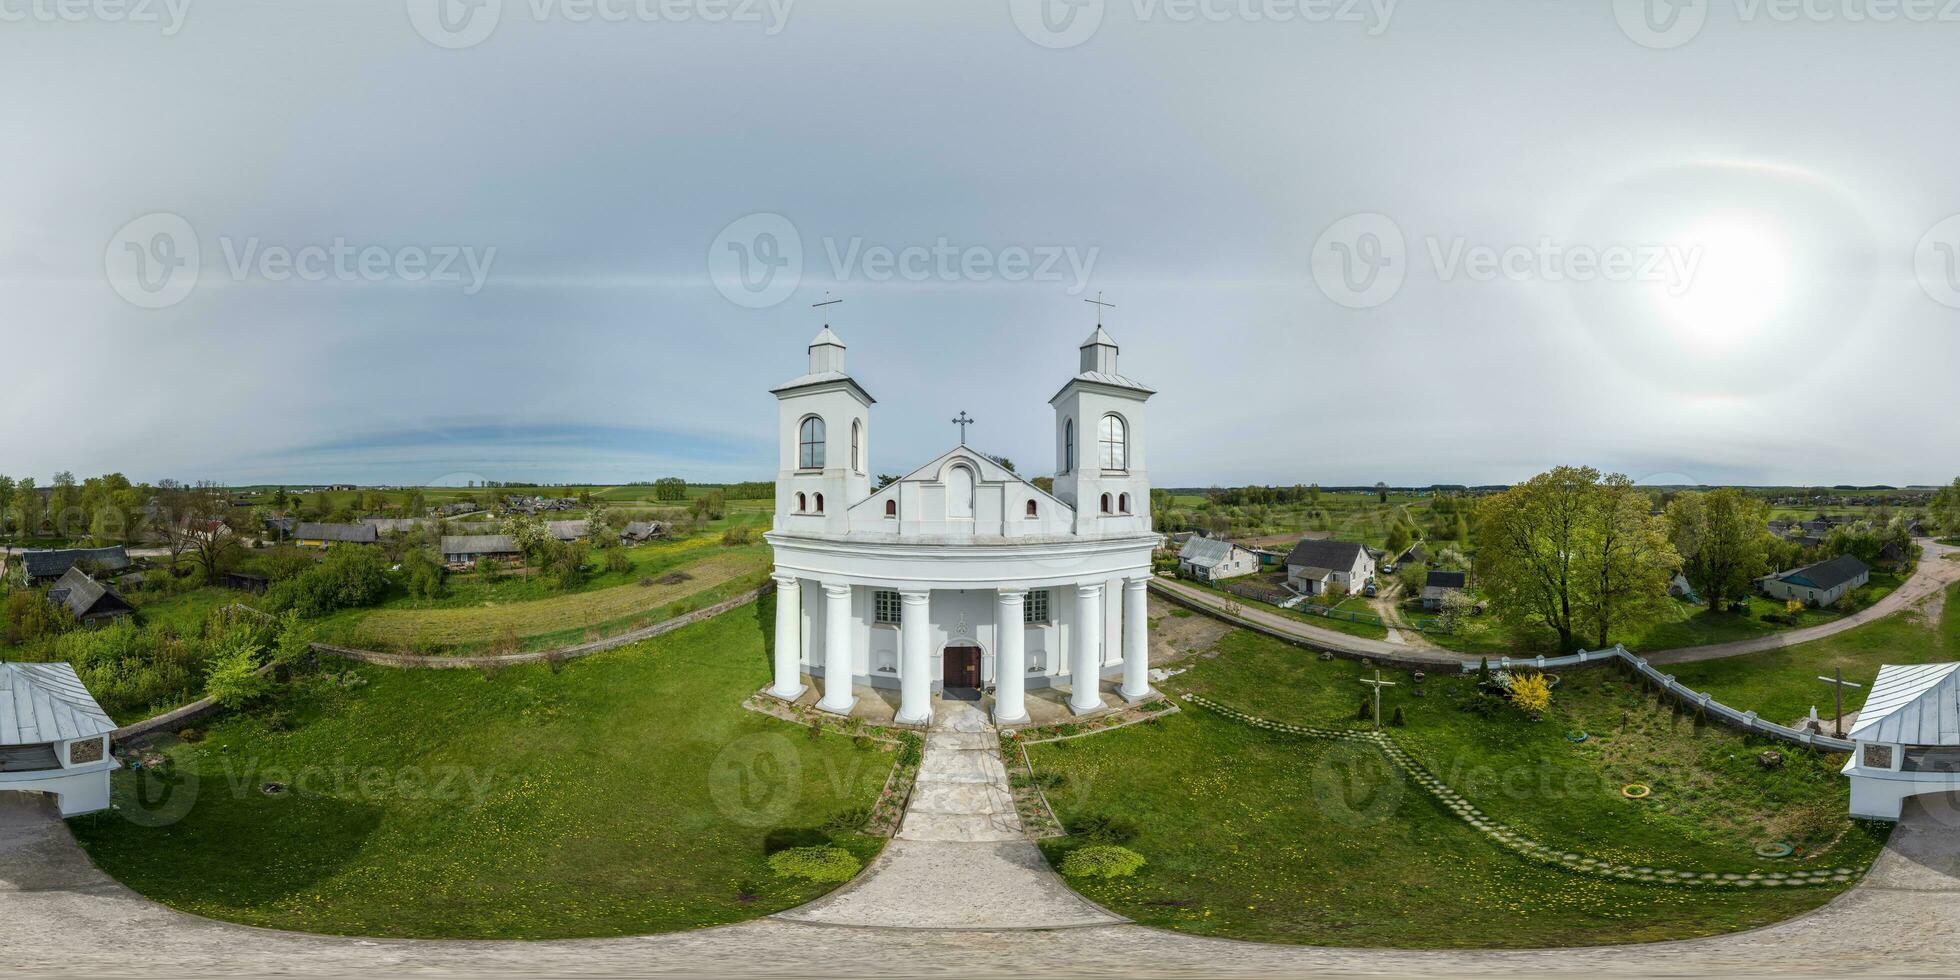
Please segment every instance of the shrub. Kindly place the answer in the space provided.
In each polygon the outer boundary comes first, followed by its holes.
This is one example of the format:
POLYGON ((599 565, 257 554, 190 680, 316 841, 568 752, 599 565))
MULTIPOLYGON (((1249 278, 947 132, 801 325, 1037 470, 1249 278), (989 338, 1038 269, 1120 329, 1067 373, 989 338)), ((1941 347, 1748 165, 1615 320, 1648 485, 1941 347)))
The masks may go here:
POLYGON ((417 548, 404 555, 400 565, 400 572, 405 588, 411 595, 421 598, 434 598, 443 595, 446 568, 432 553, 424 549, 417 548))
POLYGON ((370 606, 380 601, 389 589, 389 576, 385 557, 380 550, 360 545, 336 545, 328 551, 326 558, 318 565, 287 581, 274 586, 267 594, 266 609, 276 613, 291 609, 308 618, 322 616, 340 609, 370 606))
POLYGON ((1514 675, 1509 688, 1509 696, 1512 703, 1521 710, 1529 714, 1541 713, 1549 707, 1551 700, 1551 693, 1549 684, 1543 673, 1527 672, 1514 675))
POLYGON ((777 852, 768 858, 769 867, 778 875, 803 878, 814 882, 844 882, 854 877, 861 868, 861 862, 848 851, 833 846, 810 846, 791 848, 777 852))
POLYGON ((631 558, 624 547, 616 546, 605 548, 604 566, 607 571, 613 573, 624 573, 630 571, 632 567, 631 558))
POLYGON ((261 647, 245 642, 233 642, 214 652, 210 671, 206 684, 206 693, 220 705, 227 708, 242 707, 270 692, 272 685, 271 678, 257 673, 260 663, 261 647))
POLYGON ((73 627, 76 623, 66 607, 47 601, 40 589, 20 588, 9 593, 5 605, 5 640, 11 644, 24 644, 62 633, 73 627))
POLYGON ((1406 727, 1407 723, 1403 707, 1397 706, 1394 711, 1390 725, 1397 727, 1406 727))
POLYGON ((751 543, 752 529, 744 525, 725 529, 720 542, 726 546, 739 546, 751 543))
POLYGON ((870 819, 871 811, 869 807, 857 806, 838 811, 826 821, 824 828, 830 834, 847 834, 861 832, 870 819))
POLYGON ((1112 879, 1133 876, 1146 862, 1142 855, 1125 847, 1113 845, 1090 845, 1073 850, 1063 859, 1060 870, 1064 876, 1112 879))
POLYGON ((1069 827, 1069 833, 1093 844, 1120 845, 1134 840, 1137 834, 1137 828, 1128 821, 1102 814, 1091 814, 1080 818, 1069 827))
POLYGON ((914 733, 906 733, 901 736, 896 762, 902 767, 909 767, 917 765, 922 761, 922 753, 921 740, 914 733))

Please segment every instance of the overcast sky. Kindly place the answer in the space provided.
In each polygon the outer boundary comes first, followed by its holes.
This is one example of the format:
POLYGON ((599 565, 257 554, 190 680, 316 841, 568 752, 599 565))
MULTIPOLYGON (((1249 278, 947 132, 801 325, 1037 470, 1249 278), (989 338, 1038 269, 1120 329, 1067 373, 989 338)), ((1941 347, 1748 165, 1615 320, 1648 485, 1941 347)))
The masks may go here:
POLYGON ((815 0, 607 0, 586 20, 587 0, 295 2, 0 0, 0 126, 8 177, 0 186, 0 360, 7 380, 0 473, 46 480, 56 470, 240 482, 741 479, 774 472, 772 386, 800 373, 828 290, 852 371, 876 397, 872 467, 902 473, 952 444, 959 410, 978 418, 971 441, 1038 474, 1053 468, 1048 397, 1072 371, 1102 291, 1126 373, 1161 390, 1149 405, 1152 475, 1157 484, 1510 482, 1559 463, 1586 463, 1651 482, 1928 483, 1960 472, 1960 273, 1960 188, 1952 98, 1960 88, 1960 25, 1882 0, 1813 0, 1807 14, 1768 0, 1427 2, 1112 0, 922 3, 815 0))

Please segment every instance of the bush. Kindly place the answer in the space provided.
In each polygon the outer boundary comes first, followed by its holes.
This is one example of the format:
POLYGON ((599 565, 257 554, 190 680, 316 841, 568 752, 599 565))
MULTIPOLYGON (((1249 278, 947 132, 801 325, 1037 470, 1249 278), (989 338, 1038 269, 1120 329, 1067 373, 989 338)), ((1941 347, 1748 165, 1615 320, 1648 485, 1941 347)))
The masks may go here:
POLYGON ((1091 845, 1076 849, 1068 853, 1061 863, 1061 873, 1066 876, 1110 879, 1133 876, 1146 862, 1142 855, 1125 847, 1110 845, 1091 845))
POLYGON ((273 683, 269 677, 257 673, 260 663, 261 647, 247 642, 233 642, 214 652, 210 671, 206 684, 206 693, 222 707, 235 708, 247 705, 270 692, 273 683))
POLYGON ((318 565, 295 577, 273 587, 267 594, 266 609, 276 613, 292 609, 307 618, 319 617, 340 609, 375 605, 386 595, 390 582, 385 556, 378 549, 360 545, 336 545, 328 551, 326 558, 318 565))
POLYGON ((1136 827, 1128 821, 1102 814, 1090 814, 1079 819, 1069 827, 1069 833, 1093 844, 1118 845, 1125 844, 1135 839, 1137 832, 1136 827))
POLYGON ((861 832, 871 818, 871 811, 869 807, 857 806, 838 811, 826 821, 824 828, 830 834, 848 834, 861 832))
POLYGON ((861 862, 848 851, 833 846, 810 846, 792 848, 777 852, 768 858, 769 867, 778 875, 802 878, 817 882, 844 882, 854 877, 861 868, 861 862))
POLYGON ((1549 707, 1551 700, 1550 684, 1542 673, 1522 672, 1514 675, 1509 691, 1510 700, 1517 707, 1528 714, 1536 715, 1544 711, 1549 707))
POLYGON ((63 633, 76 624, 66 607, 46 600, 39 589, 19 588, 8 594, 5 604, 5 639, 10 644, 25 644, 63 633))
POLYGON ((630 571, 632 567, 632 561, 625 548, 616 545, 605 549, 604 567, 607 571, 613 573, 624 573, 630 571))
POLYGON ((445 566, 428 550, 418 548, 410 551, 401 559, 400 572, 404 586, 410 594, 419 598, 435 598, 443 595, 446 572, 445 566))
POLYGON ((751 540, 752 530, 746 526, 725 528, 720 542, 725 546, 739 546, 749 544, 751 540))

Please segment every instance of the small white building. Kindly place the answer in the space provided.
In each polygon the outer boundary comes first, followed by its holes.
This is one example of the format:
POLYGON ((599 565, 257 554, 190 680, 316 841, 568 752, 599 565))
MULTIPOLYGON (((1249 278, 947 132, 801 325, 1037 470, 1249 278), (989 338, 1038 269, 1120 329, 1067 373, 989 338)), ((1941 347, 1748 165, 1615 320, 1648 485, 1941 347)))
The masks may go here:
POLYGON ((1366 547, 1358 543, 1327 540, 1302 539, 1285 558, 1288 585, 1295 591, 1308 595, 1322 594, 1334 586, 1351 593, 1359 590, 1375 577, 1376 560, 1366 547))
POLYGON ((1855 743, 1854 752, 1842 771, 1851 779, 1851 816, 1897 821, 1905 798, 1917 795, 1960 791, 1960 663, 1883 666, 1847 737, 1855 743))
POLYGON ((25 791, 55 794, 61 815, 66 818, 109 808, 111 772, 120 765, 109 751, 109 737, 117 727, 84 687, 69 663, 0 663, 0 791, 25 791))
POLYGON ((1842 556, 1763 578, 1760 583, 1764 592, 1773 598, 1781 600, 1796 600, 1812 606, 1827 606, 1833 604, 1846 593, 1868 583, 1871 570, 1862 560, 1850 555, 1842 556))
POLYGON ((1185 577, 1212 582, 1253 574, 1259 571, 1260 561, 1255 553, 1223 539, 1193 536, 1185 542, 1179 553, 1179 574, 1185 577))

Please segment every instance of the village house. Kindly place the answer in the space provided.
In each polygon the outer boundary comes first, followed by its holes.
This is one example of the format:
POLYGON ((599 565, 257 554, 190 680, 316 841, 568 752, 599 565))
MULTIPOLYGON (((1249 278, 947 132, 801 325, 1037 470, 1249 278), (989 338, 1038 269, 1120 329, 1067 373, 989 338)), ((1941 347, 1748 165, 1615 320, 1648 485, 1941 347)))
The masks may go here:
POLYGON ((1446 596, 1452 592, 1460 593, 1466 588, 1466 576, 1464 572, 1432 570, 1427 573, 1422 595, 1423 609, 1431 611, 1437 611, 1443 608, 1446 596))
POLYGON ((95 624, 130 615, 134 612, 133 606, 112 589, 98 582, 79 567, 70 567, 47 592, 49 601, 63 605, 79 623, 95 624))
POLYGON ((108 740, 117 727, 85 688, 69 663, 0 663, 0 790, 53 794, 63 818, 108 809, 110 799, 110 773, 121 765, 109 752, 108 740))
POLYGON ((1322 594, 1332 588, 1354 593, 1375 577, 1376 561, 1369 549, 1359 543, 1328 540, 1302 539, 1285 558, 1287 586, 1294 591, 1306 595, 1322 594))
POLYGON ((547 531, 557 540, 567 542, 578 540, 588 535, 590 528, 590 520, 547 521, 547 531))
POLYGON ((116 545, 107 547, 79 549, 30 550, 17 554, 18 582, 25 586, 47 585, 59 579, 78 564, 98 573, 112 575, 127 570, 131 563, 124 546, 116 545))
POLYGON ((659 522, 651 521, 636 521, 628 523, 620 532, 619 539, 622 544, 638 544, 653 540, 664 535, 664 528, 659 522))
POLYGON ((1869 581, 1871 568, 1853 555, 1843 555, 1832 559, 1785 572, 1764 577, 1759 583, 1763 593, 1780 600, 1796 600, 1812 606, 1829 606, 1851 590, 1863 586, 1869 581))
POLYGON ((484 560, 509 563, 522 562, 523 554, 514 537, 507 535, 467 535, 463 536, 444 536, 441 541, 440 548, 445 564, 458 568, 476 567, 484 560))
POLYGON ((1186 541, 1179 554, 1178 568, 1181 576, 1211 582, 1253 574, 1260 570, 1260 558, 1249 550, 1221 538, 1192 537, 1186 541))
POLYGON ((411 532, 423 527, 431 526, 434 522, 426 518, 394 518, 364 517, 359 519, 359 523, 373 527, 379 536, 392 536, 411 532))
POLYGON ((326 547, 333 544, 342 543, 373 544, 379 540, 376 527, 366 524, 335 524, 304 522, 298 525, 293 536, 295 544, 305 547, 326 547))

